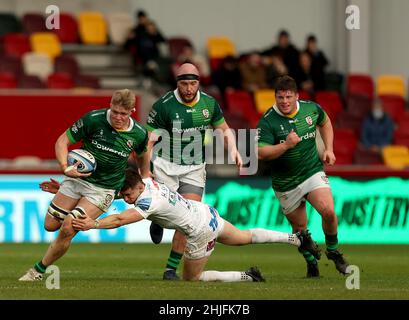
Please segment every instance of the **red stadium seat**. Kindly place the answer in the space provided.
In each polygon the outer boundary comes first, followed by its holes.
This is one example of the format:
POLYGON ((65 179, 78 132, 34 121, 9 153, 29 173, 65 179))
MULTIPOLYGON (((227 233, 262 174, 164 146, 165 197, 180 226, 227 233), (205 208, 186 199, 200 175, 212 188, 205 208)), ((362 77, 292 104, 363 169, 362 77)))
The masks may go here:
POLYGON ((347 129, 334 129, 334 152, 337 160, 335 164, 352 164, 354 160, 354 156, 358 142, 355 134, 353 130, 347 129))
POLYGON ((374 96, 374 82, 371 76, 366 74, 349 74, 347 77, 347 87, 346 94, 348 98, 351 94, 352 95, 364 96, 372 100, 374 96))
POLYGON ((79 41, 78 26, 76 19, 71 14, 65 13, 60 13, 60 28, 58 29, 53 29, 53 31, 57 36, 59 39, 61 43, 78 43, 79 41))
POLYGON ((358 148, 357 148, 354 155, 354 160, 352 161, 356 164, 365 165, 382 165, 383 163, 382 157, 381 157, 380 153, 375 151, 358 148))
POLYGON ((16 78, 13 74, 9 73, 1 73, 0 76, 0 88, 4 89, 8 89, 17 88, 17 83, 16 78))
POLYGON ((343 111, 344 107, 340 96, 338 92, 334 91, 318 91, 315 95, 315 101, 325 110, 329 117, 330 117, 331 121, 335 123, 337 118, 338 114, 343 111))
POLYGON ((75 77, 80 73, 80 68, 77 61, 74 56, 68 55, 63 55, 56 58, 54 68, 55 72, 61 73, 60 72, 69 74, 75 77))
POLYGON ((22 22, 23 27, 24 31, 28 34, 31 34, 37 32, 45 32, 49 31, 46 27, 45 18, 42 14, 38 13, 28 13, 23 15, 22 22))
POLYGON ((348 113, 355 118, 361 119, 362 120, 370 111, 372 107, 372 99, 362 95, 357 95, 353 94, 355 95, 348 95, 346 104, 348 113))
POLYGON ((300 100, 309 101, 313 100, 312 96, 308 91, 302 90, 300 90, 298 91, 299 97, 300 100))
POLYGON ((11 56, 1 56, 0 59, 1 63, 0 64, 0 73, 9 73, 13 74, 17 77, 23 72, 21 60, 19 57, 11 56))
POLYGON ((388 113, 390 115, 394 122, 398 122, 405 110, 405 101, 403 97, 396 95, 383 95, 378 97, 381 101, 383 106, 384 111, 388 113))
POLYGON ((74 82, 72 78, 69 74, 63 73, 54 73, 48 76, 47 84, 47 88, 52 89, 70 89, 74 87, 74 82))
POLYGON ((20 57, 24 55, 26 53, 31 51, 31 46, 29 38, 26 34, 20 33, 11 33, 4 35, 4 42, 3 47, 4 45, 4 51, 5 55, 10 56, 20 57))
POLYGON ((22 75, 17 79, 18 87, 18 88, 31 89, 45 89, 46 87, 45 83, 38 77, 33 75, 22 75))
POLYGON ((192 46, 192 44, 190 40, 184 37, 172 37, 167 39, 167 42, 169 50, 170 57, 175 61, 177 61, 177 59, 182 52, 184 47, 188 46, 192 46))
POLYGON ((347 129, 352 130, 355 134, 356 136, 360 136, 361 132, 362 122, 363 124, 363 120, 362 118, 358 118, 351 114, 347 111, 342 111, 337 117, 337 119, 335 123, 335 127, 341 129, 347 129))
POLYGON ((240 90, 234 91, 227 91, 225 94, 226 107, 230 113, 236 113, 242 115, 250 124, 251 128, 256 128, 257 124, 260 117, 256 109, 252 95, 249 92, 240 90))

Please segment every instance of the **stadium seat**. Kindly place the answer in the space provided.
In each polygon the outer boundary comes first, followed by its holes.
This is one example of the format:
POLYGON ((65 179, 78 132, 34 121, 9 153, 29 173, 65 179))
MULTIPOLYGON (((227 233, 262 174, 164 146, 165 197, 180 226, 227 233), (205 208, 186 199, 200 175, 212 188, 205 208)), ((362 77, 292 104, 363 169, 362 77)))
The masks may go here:
POLYGON ((400 118, 405 111, 405 101, 401 96, 395 95, 383 95, 378 97, 381 101, 383 106, 384 111, 388 113, 394 121, 395 123, 399 121, 400 118))
POLYGON ((298 92, 299 96, 299 100, 310 101, 314 100, 313 99, 312 94, 305 90, 299 90, 298 92))
POLYGON ((402 113, 399 118, 397 122, 397 127, 399 128, 405 126, 409 123, 409 111, 406 111, 402 113))
POLYGON ((57 36, 58 37, 60 42, 64 44, 73 43, 78 43, 79 41, 78 29, 78 25, 75 17, 68 13, 60 13, 60 28, 58 29, 53 29, 53 31, 57 36))
POLYGON ((347 112, 355 118, 361 119, 362 120, 370 111, 372 107, 373 100, 368 97, 364 95, 360 95, 352 94, 348 96, 347 95, 346 108, 347 112))
POLYGON ((2 36, 9 33, 18 33, 22 31, 22 26, 20 20, 12 13, 0 13, 0 36, 2 36))
POLYGON ((95 76, 89 75, 83 75, 79 74, 74 77, 75 86, 79 88, 83 88, 100 89, 101 87, 99 78, 95 76))
POLYGON ((354 161, 353 159, 354 164, 365 165, 382 165, 383 163, 382 158, 379 152, 374 151, 360 148, 357 148, 354 155, 354 161))
POLYGON ((193 46, 190 40, 184 37, 171 37, 167 39, 167 43, 170 57, 175 61, 177 61, 177 59, 182 52, 184 47, 189 46, 193 46))
POLYGON ((5 35, 4 34, 3 45, 5 55, 10 56, 20 57, 27 52, 31 52, 31 47, 29 37, 26 35, 22 33, 10 33, 5 35))
POLYGON ((17 81, 15 75, 10 73, 0 73, 0 88, 3 89, 10 89, 17 88, 17 81))
POLYGON ((373 80, 371 76, 366 74, 348 74, 347 79, 346 94, 347 98, 352 95, 359 96, 364 96, 372 100, 374 96, 374 84, 373 80))
POLYGON ((409 166, 409 151, 408 147, 404 146, 390 145, 392 146, 385 146, 382 150, 382 155, 384 163, 387 166, 394 169, 402 169, 409 166))
POLYGON ((121 13, 110 13, 106 15, 107 19, 109 34, 110 39, 113 44, 120 46, 124 44, 128 36, 134 25, 133 18, 127 13, 121 13))
POLYGON ((257 124, 260 117, 255 107, 252 95, 248 91, 237 90, 235 91, 227 91, 225 94, 225 99, 227 110, 231 113, 235 113, 240 115, 249 122, 251 128, 256 128, 257 124))
POLYGON ((242 129, 251 129, 251 126, 248 120, 241 114, 236 113, 227 111, 224 112, 224 117, 230 128, 235 130, 242 129))
POLYGON ((340 96, 338 92, 336 91, 318 91, 315 95, 315 102, 321 106, 326 112, 333 123, 335 123, 337 119, 338 114, 344 110, 343 104, 340 96))
POLYGON ((46 32, 48 31, 46 27, 45 18, 43 14, 37 13, 27 13, 23 15, 22 20, 23 30, 24 28, 25 33, 30 34, 38 32, 46 32))
POLYGON ((104 18, 102 14, 98 12, 83 12, 79 14, 78 22, 79 26, 79 32, 82 43, 89 45, 105 45, 108 41, 107 26, 104 18))
POLYGON ((377 94, 378 96, 387 95, 398 95, 404 98, 406 93, 404 80, 401 76, 397 75, 380 75, 377 79, 377 94))
POLYGON ((336 164, 345 165, 352 164, 354 161, 354 156, 358 141, 356 135, 354 131, 350 129, 334 129, 334 151, 336 158, 336 164))
POLYGON ((17 77, 23 72, 20 58, 15 56, 0 56, 0 62, 1 60, 0 67, 0 72, 3 73, 10 73, 16 76, 17 77))
POLYGON ((80 73, 80 68, 77 61, 74 56, 70 55, 61 55, 55 59, 54 66, 55 73, 56 72, 64 72, 69 74, 75 77, 80 73))
POLYGON ((236 56, 236 50, 235 46, 231 40, 227 37, 219 36, 221 37, 215 36, 207 38, 207 50, 209 61, 210 67, 212 71, 216 70, 224 57, 228 56, 236 56))
POLYGON ((257 111, 261 114, 263 114, 270 108, 274 105, 276 100, 275 97, 275 91, 271 89, 260 89, 262 90, 257 90, 254 94, 254 98, 257 111))
POLYGON ((65 73, 54 73, 49 75, 47 82, 47 88, 52 89, 70 89, 74 88, 74 82, 72 78, 69 74, 65 73))
POLYGON ((28 75, 32 75, 37 76, 44 81, 48 78, 49 74, 53 72, 54 68, 53 64, 50 59, 48 55, 43 54, 41 53, 29 52, 24 54, 22 58, 24 74, 28 75))
POLYGON ((17 84, 18 88, 25 89, 45 89, 46 87, 45 83, 37 76, 31 75, 21 75, 17 80, 17 84))
POLYGON ((351 114, 347 111, 342 111, 337 115, 337 119, 335 123, 335 127, 341 129, 348 129, 353 131, 357 137, 359 137, 361 133, 361 129, 363 120, 362 118, 357 118, 355 115, 351 114))
POLYGON ((202 88, 202 91, 208 94, 212 97, 218 102, 220 106, 224 113, 225 108, 225 104, 224 99, 220 92, 218 88, 214 86, 207 86, 202 88))
POLYGON ((324 79, 325 83, 325 90, 333 91, 337 91, 339 94, 343 95, 344 87, 344 75, 338 72, 332 71, 334 72, 329 72, 325 73, 324 79))
POLYGON ((61 45, 58 38, 54 33, 48 32, 37 32, 39 33, 34 33, 30 36, 30 40, 33 52, 46 54, 52 59, 54 59, 61 54, 62 50, 61 45))

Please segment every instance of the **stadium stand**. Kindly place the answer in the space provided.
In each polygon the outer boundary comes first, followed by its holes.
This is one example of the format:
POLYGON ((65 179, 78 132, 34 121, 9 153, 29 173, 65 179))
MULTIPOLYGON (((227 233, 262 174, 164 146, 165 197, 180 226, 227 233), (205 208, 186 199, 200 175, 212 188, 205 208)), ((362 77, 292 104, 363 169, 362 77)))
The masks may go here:
POLYGON ((344 110, 344 108, 342 100, 338 92, 336 91, 318 91, 315 95, 315 101, 325 110, 332 122, 336 122, 338 114, 344 110))
POLYGON ((121 13, 109 13, 106 17, 108 25, 109 38, 111 42, 116 45, 120 46, 124 45, 128 35, 134 24, 132 17, 127 13, 121 13))
POLYGON ((391 146, 387 146, 382 149, 382 155, 384 163, 387 166, 394 169, 402 169, 408 166, 409 166, 409 151, 408 147, 404 146, 400 146, 392 145, 391 146))
POLYGON ((173 61, 177 61, 185 46, 193 46, 193 45, 189 39, 185 37, 180 36, 178 37, 171 37, 167 39, 167 43, 170 57, 173 61))
POLYGON ((21 60, 19 57, 11 56, 0 56, 1 63, 0 64, 0 72, 3 73, 10 73, 16 76, 16 77, 20 75, 22 73, 22 69, 21 60))
POLYGON ((259 115, 257 114, 252 95, 249 92, 241 90, 236 90, 232 91, 227 91, 225 94, 225 99, 227 110, 231 113, 235 113, 239 115, 248 122, 251 128, 255 128, 257 125, 259 119, 259 115))
POLYGON ((383 106, 384 111, 388 113, 394 121, 395 123, 399 121, 400 116, 405 112, 405 101, 403 97, 398 95, 382 95, 378 97, 381 101, 383 106))
POLYGON ((209 62, 211 70, 216 70, 220 63, 222 59, 228 56, 236 56, 236 49, 234 44, 230 38, 223 36, 212 36, 207 38, 207 53, 209 58, 209 62))
POLYGON ((17 81, 15 75, 10 73, 0 73, 0 88, 5 89, 10 89, 17 88, 17 81))
POLYGON ((261 114, 265 112, 271 107, 275 104, 275 91, 272 89, 260 89, 255 92, 254 95, 255 104, 257 111, 261 114))
POLYGON ((70 89, 74 88, 74 82, 72 78, 69 74, 61 72, 57 73, 53 73, 48 76, 47 83, 47 88, 52 89, 70 89))
POLYGON ((25 33, 30 34, 38 32, 46 32, 48 31, 46 27, 45 19, 43 15, 39 13, 33 13, 27 13, 23 15, 22 20, 23 30, 24 28, 25 33))
POLYGON ((12 13, 0 13, 0 36, 2 36, 9 33, 18 33, 22 31, 22 26, 20 20, 12 13))
POLYGON ((350 96, 364 96, 371 100, 373 99, 374 95, 374 84, 373 80, 371 76, 366 74, 348 74, 346 81, 347 82, 346 87, 346 96, 348 100, 350 96))
POLYGON ((61 12, 60 15, 60 28, 58 29, 53 29, 53 31, 57 36, 62 44, 67 44, 78 43, 79 41, 78 26, 76 18, 70 14, 61 12))
POLYGON ((45 83, 37 76, 31 75, 22 75, 18 77, 17 82, 18 88, 25 89, 45 89, 46 87, 45 83))
POLYGON ((52 59, 54 59, 60 55, 61 55, 62 51, 61 45, 58 38, 54 33, 50 32, 37 32, 31 34, 30 38, 30 42, 32 47, 32 51, 38 53, 42 53, 48 55, 52 59))
POLYGON ((8 56, 11 56, 20 57, 26 53, 31 51, 31 47, 29 37, 28 35, 21 33, 8 33, 4 35, 3 42, 3 46, 4 54, 8 56))
POLYGON ((29 52, 24 54, 22 58, 24 73, 27 75, 32 75, 37 76, 44 81, 54 70, 54 66, 50 58, 46 55, 42 53, 29 52))
POLYGON ((387 95, 396 95, 400 96, 404 98, 406 94, 406 92, 404 80, 401 76, 397 75, 380 75, 377 79, 377 94, 378 96, 387 95))

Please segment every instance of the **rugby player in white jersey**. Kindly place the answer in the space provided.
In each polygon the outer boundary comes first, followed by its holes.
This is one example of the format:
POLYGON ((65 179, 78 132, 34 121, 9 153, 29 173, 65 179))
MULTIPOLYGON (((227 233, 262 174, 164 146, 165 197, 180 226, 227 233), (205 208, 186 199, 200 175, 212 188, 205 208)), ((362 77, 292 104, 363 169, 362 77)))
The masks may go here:
POLYGON ((170 190, 166 185, 158 183, 150 178, 142 179, 135 169, 127 169, 125 183, 121 191, 121 195, 126 202, 136 206, 118 214, 110 215, 102 219, 96 220, 89 216, 82 218, 73 219, 72 226, 77 230, 85 231, 91 229, 111 229, 146 219, 153 221, 165 228, 177 230, 187 237, 187 244, 184 254, 184 260, 183 279, 189 281, 193 280, 234 282, 243 281, 265 281, 257 267, 252 267, 245 272, 232 271, 224 272, 203 270, 214 248, 216 241, 228 245, 236 246, 261 243, 286 243, 307 250, 315 256, 319 255, 318 246, 312 240, 307 230, 296 234, 291 234, 258 228, 246 230, 239 230, 219 215, 216 209, 200 202, 183 198, 179 193, 170 190))

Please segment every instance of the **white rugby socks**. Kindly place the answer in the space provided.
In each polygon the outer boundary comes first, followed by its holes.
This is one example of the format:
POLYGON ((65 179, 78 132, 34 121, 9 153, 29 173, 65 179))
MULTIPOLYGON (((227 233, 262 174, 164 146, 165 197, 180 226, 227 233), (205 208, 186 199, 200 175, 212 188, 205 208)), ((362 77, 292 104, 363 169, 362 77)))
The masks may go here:
POLYGON ((253 229, 248 230, 251 232, 252 238, 252 243, 254 244, 269 243, 281 243, 290 244, 299 247, 301 243, 300 242, 300 241, 296 235, 282 232, 268 230, 266 229, 257 228, 253 229))

